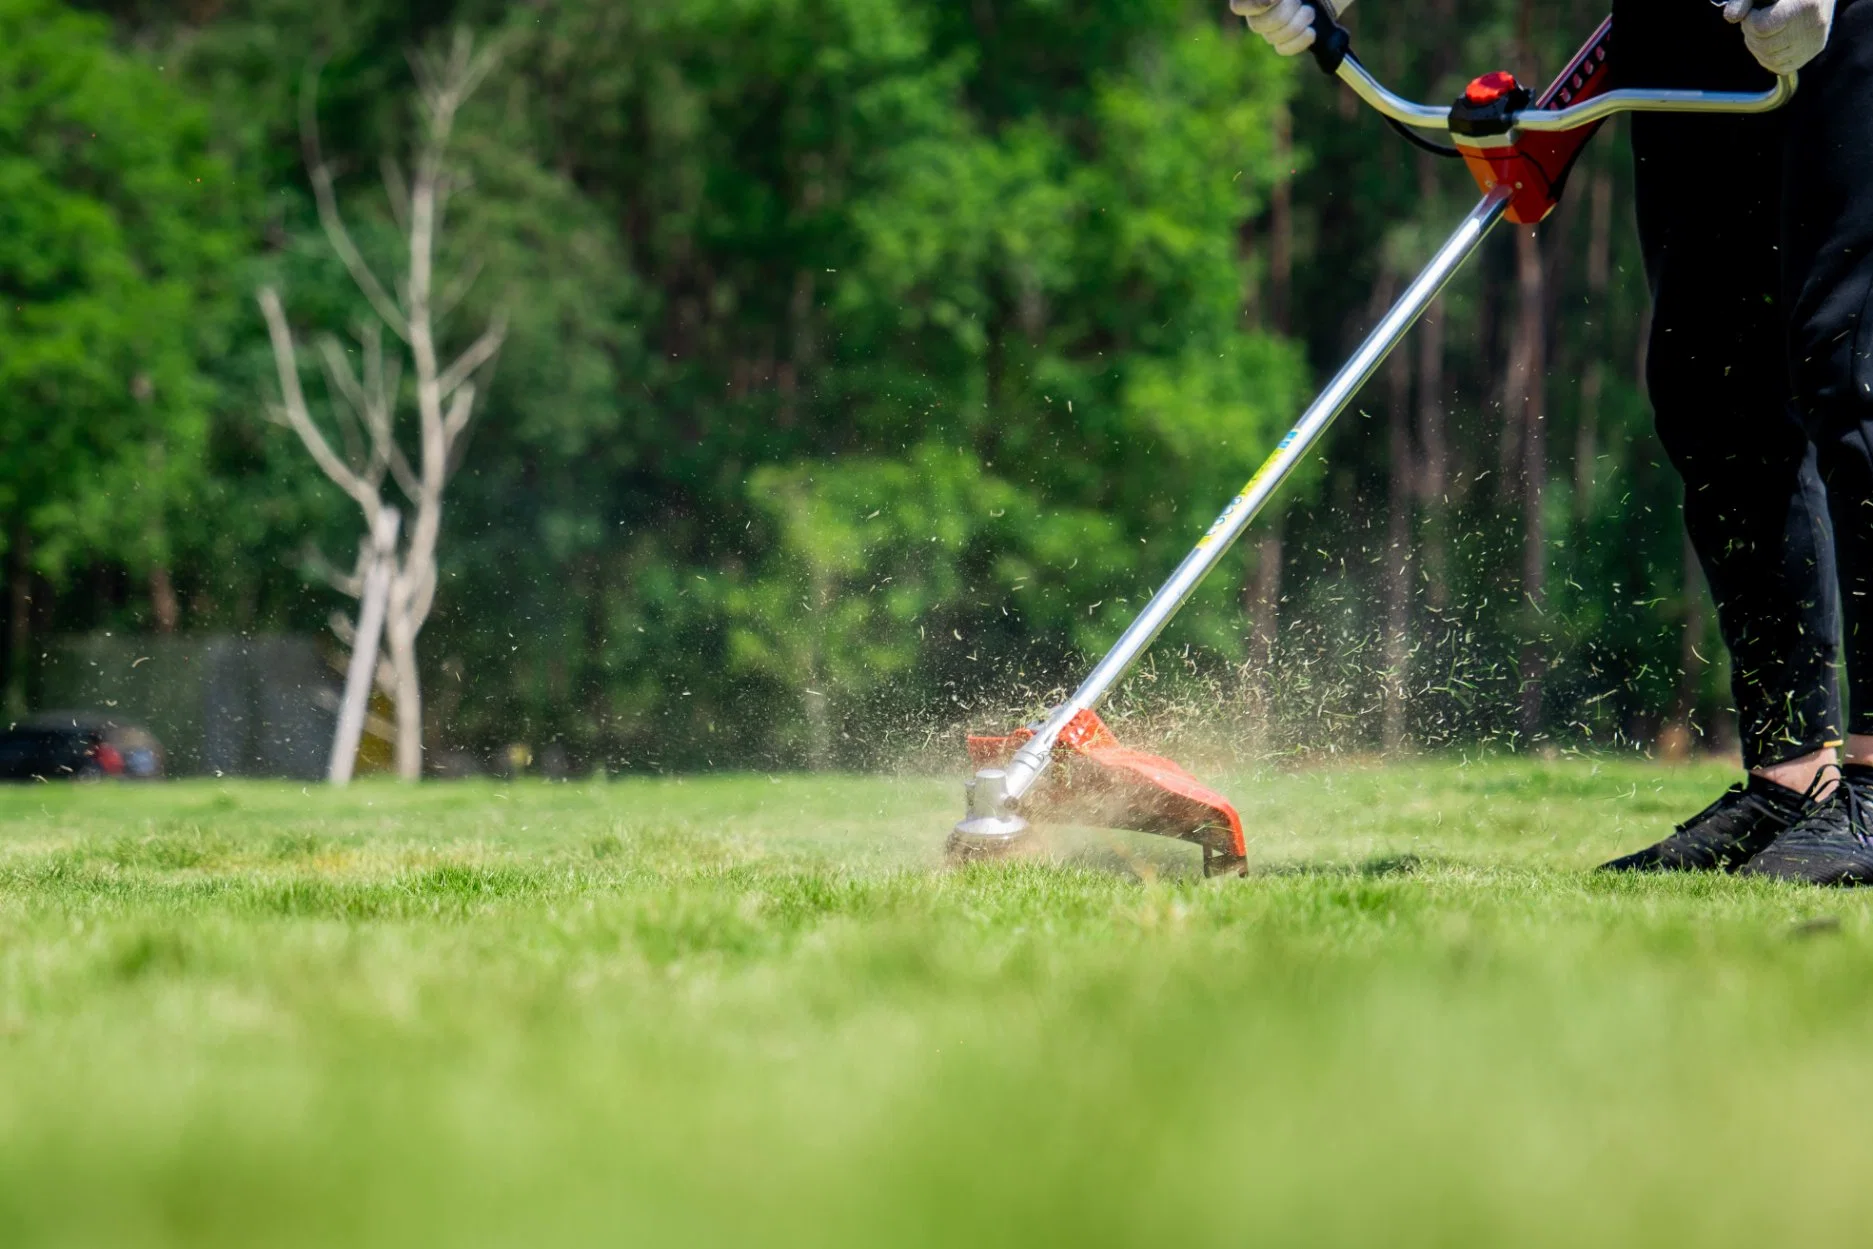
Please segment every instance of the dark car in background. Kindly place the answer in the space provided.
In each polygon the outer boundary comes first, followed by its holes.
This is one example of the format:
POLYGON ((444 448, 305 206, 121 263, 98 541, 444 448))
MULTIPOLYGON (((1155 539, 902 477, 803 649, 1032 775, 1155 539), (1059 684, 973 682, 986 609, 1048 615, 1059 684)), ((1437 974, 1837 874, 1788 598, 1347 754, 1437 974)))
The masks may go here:
POLYGON ((124 778, 149 779, 163 775, 164 761, 161 745, 145 730, 102 717, 55 712, 15 722, 0 733, 0 781, 124 778))

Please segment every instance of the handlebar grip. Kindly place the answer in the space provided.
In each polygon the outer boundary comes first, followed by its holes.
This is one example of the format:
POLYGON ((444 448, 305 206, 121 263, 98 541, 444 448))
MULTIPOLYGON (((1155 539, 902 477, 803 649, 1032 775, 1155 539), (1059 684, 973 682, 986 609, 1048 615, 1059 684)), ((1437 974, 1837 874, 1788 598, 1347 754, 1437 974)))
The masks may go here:
POLYGON ((1335 75, 1350 51, 1350 35, 1337 21, 1326 0, 1309 0, 1314 13, 1313 26, 1315 40, 1309 51, 1319 68, 1330 77, 1335 75))

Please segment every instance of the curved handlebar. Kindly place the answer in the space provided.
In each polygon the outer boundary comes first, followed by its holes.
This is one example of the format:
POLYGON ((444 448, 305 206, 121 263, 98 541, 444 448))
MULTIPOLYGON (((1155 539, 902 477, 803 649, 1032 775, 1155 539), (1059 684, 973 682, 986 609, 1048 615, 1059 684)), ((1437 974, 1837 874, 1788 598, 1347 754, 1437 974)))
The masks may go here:
MULTIPOLYGON (((1564 131, 1585 127, 1619 113, 1643 111, 1652 112, 1731 114, 1765 113, 1778 109, 1792 97, 1799 83, 1796 74, 1780 75, 1774 87, 1759 93, 1650 89, 1618 89, 1560 109, 1526 109, 1516 115, 1513 128, 1524 131, 1564 131)), ((1346 54, 1335 69, 1336 76, 1376 111, 1402 124, 1415 128, 1448 131, 1450 108, 1414 102, 1400 97, 1380 84, 1355 57, 1346 54)))
POLYGON ((1774 87, 1758 93, 1652 89, 1617 89, 1572 106, 1551 110, 1527 110, 1516 118, 1515 127, 1527 131, 1560 131, 1578 128, 1624 112, 1751 114, 1771 112, 1783 106, 1794 94, 1798 84, 1797 74, 1779 75, 1774 87))

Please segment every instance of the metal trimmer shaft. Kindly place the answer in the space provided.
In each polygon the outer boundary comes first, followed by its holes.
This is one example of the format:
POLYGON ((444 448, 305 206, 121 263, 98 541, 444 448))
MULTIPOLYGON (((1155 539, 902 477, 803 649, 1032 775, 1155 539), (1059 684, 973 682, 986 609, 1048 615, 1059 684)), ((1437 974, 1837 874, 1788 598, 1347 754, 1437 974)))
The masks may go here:
POLYGON ((1011 844, 1027 831, 1018 804, 1048 765, 1061 732, 1082 711, 1094 708, 1134 665, 1344 408, 1503 216, 1513 192, 1501 186, 1479 202, 1332 379, 1237 496, 1219 516, 1108 653, 1004 768, 984 769, 968 784, 967 816, 952 835, 952 849, 988 851, 1011 844))

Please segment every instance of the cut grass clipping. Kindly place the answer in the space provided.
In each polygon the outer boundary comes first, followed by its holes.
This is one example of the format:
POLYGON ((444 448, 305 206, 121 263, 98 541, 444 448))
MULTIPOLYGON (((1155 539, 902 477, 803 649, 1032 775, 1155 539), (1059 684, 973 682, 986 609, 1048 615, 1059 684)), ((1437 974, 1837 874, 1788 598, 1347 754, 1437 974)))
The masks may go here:
POLYGON ((544 1244, 1034 1245, 1864 1244, 1873 1222, 1873 937, 1866 896, 1728 879, 1604 879, 1583 869, 1650 840, 1728 780, 1718 769, 1654 770, 1631 764, 1488 762, 1237 779, 1256 874, 1203 884, 1191 848, 1122 834, 1064 834, 1040 861, 946 873, 936 857, 958 802, 953 781, 763 778, 496 787, 38 786, 0 792, 0 1245, 544 1244))

